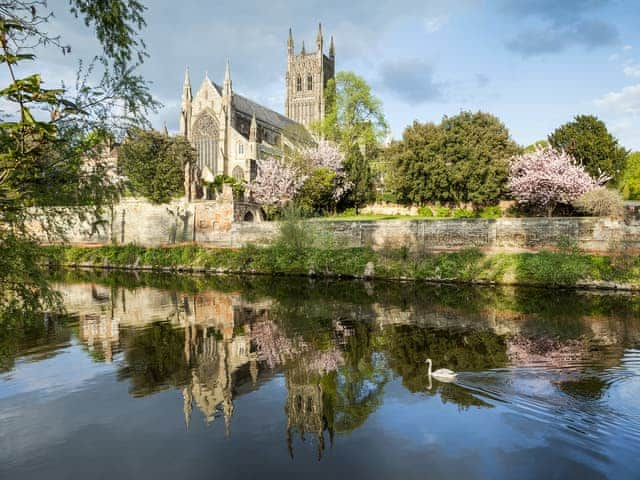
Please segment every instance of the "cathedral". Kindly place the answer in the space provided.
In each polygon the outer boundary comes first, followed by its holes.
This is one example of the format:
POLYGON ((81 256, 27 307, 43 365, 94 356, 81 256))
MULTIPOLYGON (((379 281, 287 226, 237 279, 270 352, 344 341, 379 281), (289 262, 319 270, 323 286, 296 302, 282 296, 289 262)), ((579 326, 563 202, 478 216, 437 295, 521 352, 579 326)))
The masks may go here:
POLYGON ((232 85, 230 64, 228 60, 222 85, 212 82, 206 74, 197 92, 193 96, 189 72, 187 68, 183 87, 180 120, 180 134, 186 137, 196 149, 199 174, 204 181, 211 182, 218 175, 234 176, 237 180, 251 181, 256 175, 256 160, 268 157, 282 158, 288 148, 295 148, 296 138, 301 132, 307 132, 312 123, 323 119, 325 112, 324 91, 329 80, 335 76, 335 46, 331 37, 328 55, 324 55, 324 40, 321 24, 318 29, 315 51, 307 52, 303 41, 299 54, 295 54, 293 35, 289 29, 286 81, 285 116, 259 104, 235 92, 232 85))

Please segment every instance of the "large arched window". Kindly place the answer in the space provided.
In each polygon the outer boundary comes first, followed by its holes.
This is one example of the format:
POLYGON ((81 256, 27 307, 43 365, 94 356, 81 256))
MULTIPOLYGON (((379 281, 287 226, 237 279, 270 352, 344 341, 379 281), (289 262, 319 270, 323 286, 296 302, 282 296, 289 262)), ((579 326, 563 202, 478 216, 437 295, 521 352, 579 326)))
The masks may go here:
POLYGON ((301 92, 302 90, 302 77, 299 75, 298 74, 296 81, 296 91, 301 92))
POLYGON ((240 181, 240 182, 244 180, 244 174, 243 169, 239 166, 235 166, 232 171, 232 175, 236 180, 240 181))
POLYGON ((196 120, 193 130, 192 142, 196 150, 198 166, 202 169, 206 166, 215 176, 217 169, 217 150, 218 128, 217 122, 213 116, 205 113, 196 120))
POLYGON ((312 75, 308 75, 307 78, 307 90, 309 90, 309 91, 313 89, 313 79, 312 75))

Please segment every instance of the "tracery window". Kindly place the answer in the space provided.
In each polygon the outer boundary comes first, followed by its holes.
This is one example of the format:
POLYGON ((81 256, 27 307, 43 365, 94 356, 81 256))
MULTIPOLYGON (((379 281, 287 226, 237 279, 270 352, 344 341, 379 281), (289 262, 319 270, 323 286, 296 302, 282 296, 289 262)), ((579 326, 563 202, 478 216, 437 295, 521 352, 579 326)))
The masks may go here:
POLYGON ((302 78, 299 74, 296 80, 296 90, 299 92, 303 91, 302 90, 302 78))
POLYGON ((236 166, 232 171, 232 175, 235 179, 239 181, 243 181, 244 179, 244 174, 243 170, 240 166, 236 166))
POLYGON ((217 168, 217 148, 218 126, 213 116, 208 114, 204 114, 197 119, 194 125, 193 131, 192 142, 197 154, 197 163, 201 170, 206 166, 215 175, 217 168))
POLYGON ((237 147, 238 155, 242 156, 244 153, 244 145, 242 143, 238 143, 237 147))
POLYGON ((309 90, 309 91, 313 89, 313 79, 312 75, 308 75, 307 78, 307 90, 309 90))

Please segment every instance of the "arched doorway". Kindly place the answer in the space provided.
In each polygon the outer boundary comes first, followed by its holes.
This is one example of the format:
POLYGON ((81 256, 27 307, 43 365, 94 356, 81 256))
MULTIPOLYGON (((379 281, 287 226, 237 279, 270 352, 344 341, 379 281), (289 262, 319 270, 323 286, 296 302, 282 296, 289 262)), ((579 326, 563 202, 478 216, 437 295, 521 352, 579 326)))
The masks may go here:
POLYGON ((248 211, 244 216, 243 222, 253 222, 254 220, 254 216, 252 212, 248 211))

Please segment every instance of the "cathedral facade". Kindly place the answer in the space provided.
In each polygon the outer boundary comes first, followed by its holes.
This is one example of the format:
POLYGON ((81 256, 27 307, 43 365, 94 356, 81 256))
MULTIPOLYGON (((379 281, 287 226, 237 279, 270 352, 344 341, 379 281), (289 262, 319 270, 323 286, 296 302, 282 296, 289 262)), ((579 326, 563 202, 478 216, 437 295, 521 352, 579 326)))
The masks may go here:
POLYGON ((256 177, 256 160, 268 157, 282 158, 287 147, 295 148, 295 137, 307 129, 314 122, 324 118, 325 109, 324 90, 328 81, 334 76, 335 50, 332 37, 328 57, 323 52, 323 33, 320 25, 317 37, 317 50, 312 53, 307 53, 303 42, 300 54, 295 55, 291 29, 288 41, 288 57, 286 79, 286 95, 285 116, 259 104, 235 92, 232 85, 230 64, 228 60, 222 85, 213 82, 206 75, 194 96, 188 69, 185 74, 182 95, 180 121, 180 134, 187 137, 197 151, 198 174, 205 182, 212 182, 217 175, 232 176, 241 181, 249 181, 256 177))

